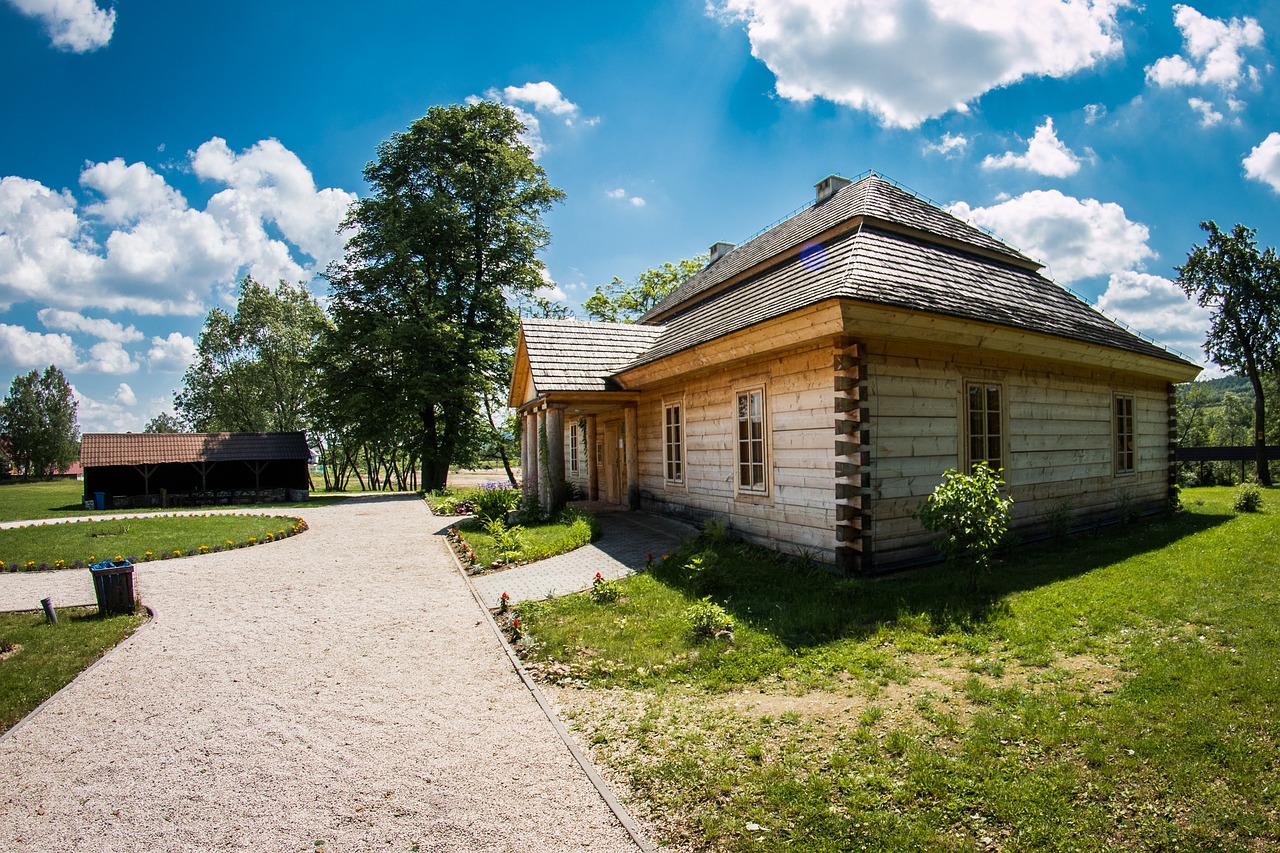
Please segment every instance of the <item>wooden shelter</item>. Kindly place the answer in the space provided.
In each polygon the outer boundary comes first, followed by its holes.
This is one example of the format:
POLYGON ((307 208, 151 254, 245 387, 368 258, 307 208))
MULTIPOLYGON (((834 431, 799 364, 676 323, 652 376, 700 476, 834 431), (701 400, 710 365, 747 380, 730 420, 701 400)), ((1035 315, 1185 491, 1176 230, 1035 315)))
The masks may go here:
POLYGON ((932 558, 931 537, 911 515, 948 469, 984 462, 1003 469, 1012 497, 1015 528, 1034 537, 1066 517, 1078 525, 1168 508, 1172 485, 1173 384, 1194 379, 1200 367, 1115 323, 1041 274, 1040 263, 871 172, 856 182, 833 176, 819 183, 815 203, 739 247, 717 242, 709 264, 632 325, 529 319, 522 322, 509 400, 523 418, 524 490, 551 508, 563 500, 567 481, 577 481, 589 497, 696 519, 720 517, 739 535, 784 550, 805 549, 848 571, 880 570, 932 558))
POLYGON ((274 433, 90 433, 82 435, 81 462, 84 469, 85 500, 98 502, 99 494, 105 507, 207 505, 242 503, 285 499, 292 490, 297 498, 306 494, 310 486, 309 469, 310 452, 304 432, 274 433))

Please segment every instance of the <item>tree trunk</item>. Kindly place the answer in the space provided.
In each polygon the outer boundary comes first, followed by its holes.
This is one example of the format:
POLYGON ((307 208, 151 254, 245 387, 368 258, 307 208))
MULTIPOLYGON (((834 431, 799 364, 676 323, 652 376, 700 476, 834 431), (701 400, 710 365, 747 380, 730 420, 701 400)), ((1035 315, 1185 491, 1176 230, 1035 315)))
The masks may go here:
POLYGON ((1265 427, 1266 426, 1264 393, 1260 374, 1255 365, 1251 363, 1247 365, 1247 373, 1254 391, 1255 441, 1257 480, 1263 487, 1270 487, 1272 483, 1267 455, 1265 427))

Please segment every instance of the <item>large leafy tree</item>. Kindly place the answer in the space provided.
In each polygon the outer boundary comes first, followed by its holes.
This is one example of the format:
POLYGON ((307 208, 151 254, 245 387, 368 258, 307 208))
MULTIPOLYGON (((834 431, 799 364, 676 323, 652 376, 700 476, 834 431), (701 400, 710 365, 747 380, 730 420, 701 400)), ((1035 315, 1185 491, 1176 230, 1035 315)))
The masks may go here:
POLYGON ((275 289, 246 277, 242 282, 234 315, 216 307, 208 314, 197 344, 197 357, 184 376, 182 388, 175 397, 175 407, 183 422, 197 432, 245 431, 250 432, 307 430, 307 414, 315 386, 315 368, 311 358, 319 336, 329 323, 325 313, 305 286, 281 281, 275 289))
POLYGON ((583 302, 583 308, 591 319, 612 322, 633 322, 657 304, 683 282, 701 270, 706 264, 708 257, 706 254, 665 264, 641 272, 634 283, 628 283, 615 276, 609 284, 596 287, 592 295, 583 302))
POLYGON ((0 405, 0 428, 13 465, 26 479, 35 476, 50 476, 58 470, 64 470, 78 457, 79 433, 76 402, 71 388, 61 371, 53 364, 40 373, 34 370, 14 378, 8 395, 0 405))
POLYGON ((323 374, 325 398, 363 435, 391 432, 416 441, 421 448, 422 486, 431 490, 446 485, 449 465, 473 453, 492 430, 481 410, 487 378, 496 375, 517 326, 509 301, 527 298, 544 286, 537 253, 550 239, 541 217, 564 193, 551 186, 521 138, 524 127, 509 108, 487 101, 461 106, 438 107, 381 145, 363 174, 372 192, 354 205, 345 223, 350 234, 344 258, 330 266, 332 331, 326 342, 323 374))
POLYGON ((1194 246, 1185 265, 1177 268, 1179 286, 1202 306, 1212 308, 1211 322, 1205 345, 1206 353, 1217 363, 1247 377, 1254 391, 1254 441, 1259 481, 1270 487, 1271 481, 1265 447, 1266 410, 1263 378, 1280 364, 1280 259, 1273 248, 1258 250, 1254 230, 1237 223, 1231 233, 1223 232, 1214 221, 1200 223, 1208 235, 1205 246, 1194 246))

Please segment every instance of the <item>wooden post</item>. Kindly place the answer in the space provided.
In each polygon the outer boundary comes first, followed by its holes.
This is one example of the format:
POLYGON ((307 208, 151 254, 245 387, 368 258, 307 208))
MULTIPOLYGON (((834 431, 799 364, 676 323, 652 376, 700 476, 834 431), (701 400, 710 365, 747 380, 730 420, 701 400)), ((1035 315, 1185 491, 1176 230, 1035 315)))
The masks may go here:
POLYGON ((530 411, 523 414, 522 468, 523 492, 526 499, 539 500, 539 467, 537 417, 534 412, 530 411))
POLYGON ((629 509, 637 511, 640 507, 640 492, 638 451, 639 447, 638 434, 638 414, 636 405, 628 405, 624 410, 624 439, 627 504, 629 509))
POLYGON ((538 492, 540 505, 544 511, 550 511, 550 475, 547 456, 544 452, 542 444, 545 435, 547 439, 549 451, 549 438, 546 421, 546 409, 540 409, 536 414, 535 446, 538 475, 538 492))
POLYGON ((547 488, 550 512, 554 513, 563 508, 566 502, 564 428, 564 409, 558 406, 550 406, 547 411, 546 418, 548 484, 547 488))
POLYGON ((596 457, 597 429, 596 415, 592 414, 586 416, 586 444, 582 458, 587 462, 588 482, 588 498, 592 501, 599 501, 599 468, 596 457))

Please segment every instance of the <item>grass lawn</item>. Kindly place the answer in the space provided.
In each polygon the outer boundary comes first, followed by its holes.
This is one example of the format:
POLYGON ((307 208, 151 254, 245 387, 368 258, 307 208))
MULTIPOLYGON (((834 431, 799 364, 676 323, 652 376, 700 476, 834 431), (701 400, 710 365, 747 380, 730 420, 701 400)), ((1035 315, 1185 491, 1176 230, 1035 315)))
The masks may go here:
POLYGON ((523 655, 582 737, 629 791, 629 804, 659 828, 661 842, 697 850, 1262 850, 1280 845, 1280 584, 1280 492, 1267 491, 1262 514, 1233 514, 1231 489, 1185 490, 1184 513, 1007 555, 973 594, 964 578, 937 567, 879 580, 839 579, 814 566, 728 541, 694 543, 650 572, 622 581, 622 599, 599 605, 586 595, 519 605, 523 655), (704 596, 723 606, 737 622, 732 640, 694 640, 684 610, 704 596))
POLYGON ((59 559, 69 566, 78 560, 85 564, 124 557, 139 560, 160 559, 162 554, 173 556, 175 550, 186 556, 190 551, 211 550, 262 542, 269 534, 273 539, 292 532, 299 520, 284 516, 224 514, 213 514, 208 516, 136 517, 115 520, 40 524, 0 530, 0 565, 25 568, 28 561, 53 567, 59 559))
POLYGON ((472 571, 482 571, 504 561, 531 562, 571 551, 593 541, 599 534, 599 525, 594 517, 577 509, 565 510, 556 520, 527 525, 517 525, 513 540, 504 548, 488 530, 485 522, 476 517, 459 522, 456 526, 465 543, 476 554, 472 571), (513 551, 506 550, 513 547, 519 550, 513 551))
POLYGON ((6 731, 42 702, 70 681, 80 672, 132 633, 146 619, 145 615, 120 615, 100 619, 93 608, 58 608, 58 625, 47 624, 42 613, 0 613, 0 732, 6 731))
MULTIPOLYGON (((0 522, 104 514, 165 512, 169 510, 152 509, 108 510, 100 512, 83 509, 83 482, 69 479, 59 479, 48 481, 21 482, 17 481, 0 484, 0 522)), ((345 499, 348 495, 313 495, 309 501, 271 504, 272 508, 303 508, 330 504, 345 499)), ((251 510, 268 505, 251 505, 243 508, 251 510)))

